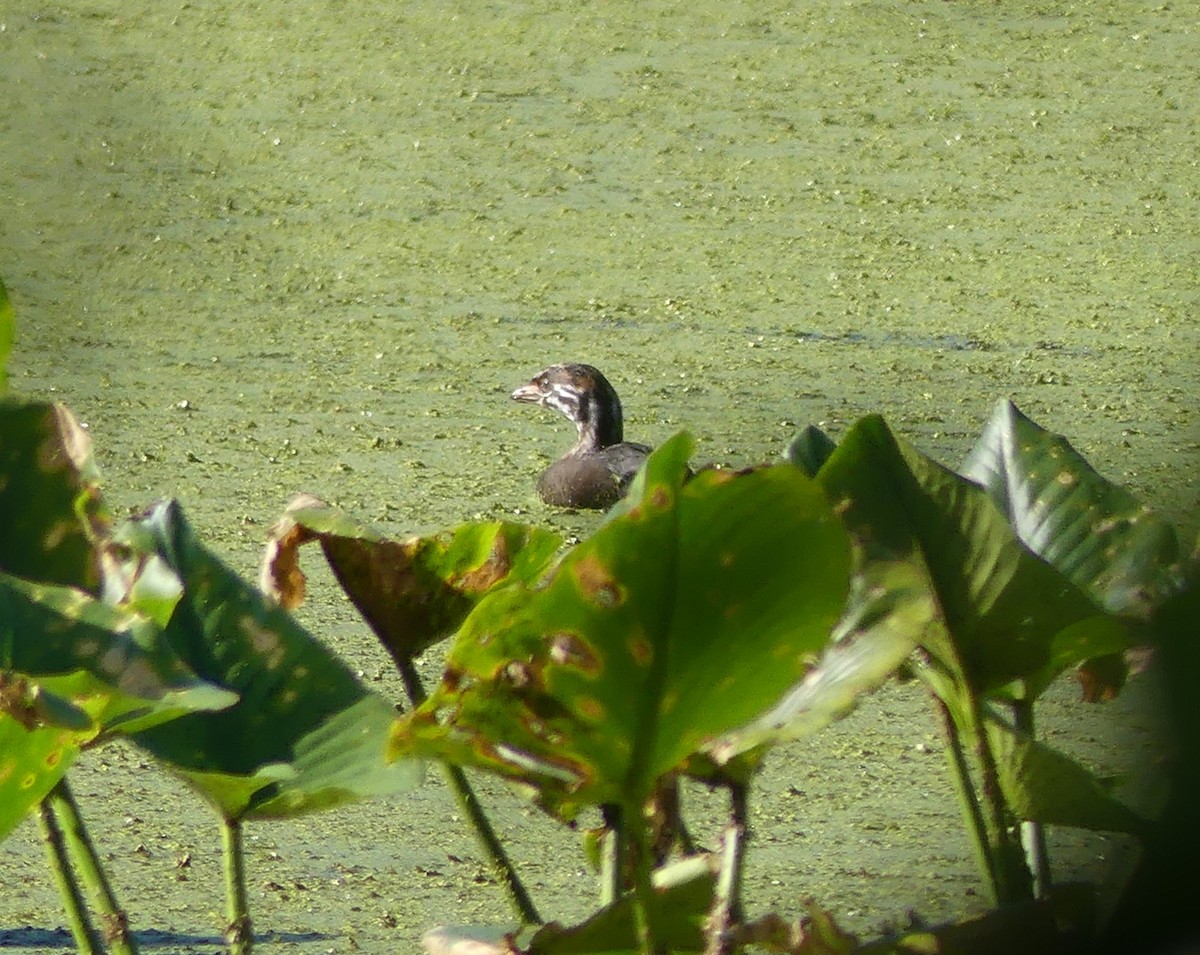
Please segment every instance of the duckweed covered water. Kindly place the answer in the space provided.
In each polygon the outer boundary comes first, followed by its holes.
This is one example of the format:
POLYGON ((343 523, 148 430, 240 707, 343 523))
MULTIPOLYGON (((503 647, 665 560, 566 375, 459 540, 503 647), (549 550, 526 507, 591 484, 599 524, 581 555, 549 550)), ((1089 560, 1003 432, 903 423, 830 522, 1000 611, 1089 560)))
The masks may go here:
MULTIPOLYGON (((12 386, 68 402, 91 428, 111 501, 121 510, 177 495, 200 532, 241 571, 252 574, 266 530, 294 491, 308 490, 398 534, 480 517, 519 516, 582 535, 598 518, 544 509, 532 492, 536 472, 571 442, 568 422, 507 401, 511 388, 551 361, 583 360, 603 368, 625 399, 628 437, 657 443, 681 427, 697 436, 701 460, 740 465, 772 459, 798 427, 817 421, 835 435, 862 413, 879 411, 929 453, 957 464, 1001 396, 1072 439, 1099 469, 1191 529, 1197 526, 1198 95, 1196 22, 1179 7, 1100 2, 1051 11, 1039 4, 710 3, 498 4, 375 3, 9 2, 0 12, 0 271, 20 316, 12 386)), ((914 687, 889 687, 820 739, 773 757, 757 796, 750 903, 792 911, 809 894, 864 932, 914 909, 936 921, 985 908, 925 701, 914 687)), ((509 913, 444 790, 433 781, 412 797, 249 830, 253 912, 267 952, 402 951, 435 922, 506 922, 509 913)), ((208 952, 218 946, 221 900, 216 822, 195 797, 127 749, 89 753, 73 779, 136 926, 164 951, 208 952)), ((545 915, 580 916, 596 897, 576 842, 501 789, 486 787, 545 915)), ((1138 684, 1107 709, 1081 708, 1065 683, 1045 705, 1049 738, 1107 772, 1128 769, 1147 748, 1149 688, 1138 684)), ((0 851, 0 936, 11 951, 68 951, 61 912, 30 823, 0 851)), ((388 663, 327 575, 316 571, 303 620, 388 694, 401 695, 388 663)), ((1105 836, 1055 833, 1059 879, 1118 871, 1124 847, 1105 836)), ((691 798, 711 825, 719 808, 701 792, 691 798)))

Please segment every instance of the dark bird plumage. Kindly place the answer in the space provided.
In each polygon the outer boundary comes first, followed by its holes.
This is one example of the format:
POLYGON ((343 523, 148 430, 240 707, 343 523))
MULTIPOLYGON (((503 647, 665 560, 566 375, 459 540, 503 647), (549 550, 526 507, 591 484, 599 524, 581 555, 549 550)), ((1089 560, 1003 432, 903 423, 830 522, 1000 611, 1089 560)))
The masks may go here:
POLYGON ((575 423, 578 434, 577 443, 538 478, 537 489, 544 502, 557 506, 602 509, 610 506, 623 496, 631 480, 652 449, 647 445, 624 441, 621 403, 613 387, 599 370, 585 363, 554 364, 540 372, 528 383, 513 391, 511 397, 517 401, 537 404, 559 411, 575 423))

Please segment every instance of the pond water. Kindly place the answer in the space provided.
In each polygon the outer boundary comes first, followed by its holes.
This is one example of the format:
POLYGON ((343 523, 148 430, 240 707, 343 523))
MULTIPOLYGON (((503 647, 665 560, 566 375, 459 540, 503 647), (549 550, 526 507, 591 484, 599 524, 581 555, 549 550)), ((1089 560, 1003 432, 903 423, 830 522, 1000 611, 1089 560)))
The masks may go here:
MULTIPOLYGON (((738 466, 772 459, 801 425, 818 422, 836 437, 862 413, 882 412, 897 431, 949 465, 959 463, 1000 397, 1072 440, 1097 468, 1194 533, 1197 526, 1198 236, 1200 53, 1195 20, 1171 5, 1003 3, 537 3, 151 2, 9 0, 0 12, 0 270, 19 316, 13 388, 66 401, 90 427, 110 501, 121 511, 176 495, 203 537, 237 569, 252 574, 268 527, 293 493, 306 489, 397 535, 475 518, 517 517, 583 535, 599 518, 550 510, 534 498, 534 476, 572 440, 567 421, 509 402, 508 391, 548 363, 572 359, 601 366, 624 397, 628 437, 654 443, 683 428, 698 438, 698 460, 738 466)), ((887 687, 836 728, 773 759, 758 792, 750 902, 794 911, 798 895, 813 895, 862 932, 914 910, 935 921, 985 908, 926 702, 913 687, 887 687)), ((402 951, 436 922, 505 922, 508 912, 442 787, 434 779, 413 797, 250 830, 251 902, 265 952, 402 951)), ((160 951, 212 951, 222 911, 215 823, 195 796, 119 746, 86 756, 73 779, 137 926, 160 951)), ((569 920, 595 897, 574 834, 562 833, 502 789, 485 784, 545 914, 569 920)), ((1047 735, 1103 771, 1128 770, 1147 748, 1151 691, 1140 683, 1107 709, 1083 708, 1065 683, 1046 702, 1047 735)), ((70 949, 33 825, 27 823, 0 852, 0 922, 9 951, 70 949)), ((387 694, 401 694, 387 661, 327 576, 316 571, 303 619, 387 694)), ((1061 877, 1102 877, 1124 849, 1108 836, 1055 833, 1061 877)), ((696 793, 702 818, 718 812, 696 793)))

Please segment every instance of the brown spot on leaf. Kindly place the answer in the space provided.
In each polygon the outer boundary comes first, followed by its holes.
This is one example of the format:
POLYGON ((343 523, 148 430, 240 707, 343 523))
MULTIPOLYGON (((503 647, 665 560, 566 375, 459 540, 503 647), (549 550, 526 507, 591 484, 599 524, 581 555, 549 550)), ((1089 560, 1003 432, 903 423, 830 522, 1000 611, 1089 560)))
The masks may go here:
POLYGON ((627 647, 631 657, 635 663, 641 666, 648 666, 653 658, 654 652, 651 644, 642 632, 634 632, 627 638, 627 647))
POLYGON ((459 589, 468 593, 476 593, 485 591, 507 576, 511 569, 511 560, 508 543, 503 533, 497 533, 488 557, 480 566, 465 574, 457 582, 459 589))
POLYGON ((550 646, 550 658, 554 663, 579 670, 589 676, 598 676, 602 669, 601 661, 590 644, 577 633, 569 631, 561 631, 553 636, 550 646))
POLYGON ((527 663, 520 661, 510 661, 504 669, 504 678, 513 686, 518 689, 524 689, 532 683, 533 677, 532 669, 527 663))
POLYGON ((605 708, 599 700, 591 697, 581 697, 578 701, 578 711, 581 717, 591 722, 599 723, 604 720, 606 712, 605 708))
POLYGON ((60 520, 52 523, 43 535, 42 543, 45 551, 50 552, 59 547, 70 535, 77 525, 72 520, 60 520))
POLYGON ((620 605, 623 600, 622 592, 616 580, 605 565, 594 555, 586 555, 571 566, 574 575, 584 596, 603 608, 610 609, 620 605))
POLYGON ((245 615, 239 622, 239 628, 250 644, 254 652, 264 658, 265 665, 271 669, 278 667, 283 661, 285 654, 285 650, 279 637, 273 630, 260 624, 253 618, 245 615))
POLYGON ((126 660, 125 654, 118 644, 109 648, 98 661, 101 670, 107 677, 117 677, 124 667, 126 660))

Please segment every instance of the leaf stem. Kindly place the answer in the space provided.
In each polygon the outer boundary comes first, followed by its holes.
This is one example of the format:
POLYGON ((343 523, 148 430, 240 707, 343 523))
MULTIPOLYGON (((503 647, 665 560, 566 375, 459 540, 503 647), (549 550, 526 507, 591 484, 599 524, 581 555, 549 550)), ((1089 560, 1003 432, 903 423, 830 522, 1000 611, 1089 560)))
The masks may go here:
MULTIPOLYGON (((461 810, 473 829, 480 845, 490 860, 493 869, 504 886, 519 919, 525 924, 540 924, 542 920, 532 899, 519 877, 513 864, 461 767, 448 763, 442 763, 443 771, 461 810)), ((392 657, 400 673, 406 693, 413 708, 419 707, 428 697, 418 671, 410 658, 393 652, 392 657)))
POLYGON ((730 821, 723 835, 722 858, 714 893, 713 907, 707 925, 708 938, 704 955, 730 955, 735 951, 737 943, 736 925, 743 919, 740 895, 743 866, 748 835, 748 787, 743 783, 731 781, 728 785, 730 797, 730 821))
POLYGON ((970 705, 971 733, 974 737, 976 757, 979 763, 984 801, 987 810, 992 852, 997 870, 997 903, 1003 906, 1033 900, 1032 880, 1020 843, 1020 833, 1010 829, 1011 814, 1001 788, 995 757, 988 739, 982 709, 977 695, 972 691, 969 695, 970 705))
POLYGON ((127 913, 120 906, 106 872, 96 852, 66 779, 62 778, 46 798, 61 826, 65 845, 78 869, 96 907, 100 913, 104 927, 104 936, 114 955, 137 955, 138 948, 129 930, 127 913))
POLYGON ((620 805, 615 804, 608 804, 601 806, 604 828, 601 847, 600 890, 600 907, 606 907, 616 902, 620 897, 623 887, 623 874, 625 867, 625 836, 620 805))
POLYGON ((978 866, 987 879, 993 900, 998 900, 998 876, 986 824, 978 795, 971 778, 970 769, 963 741, 948 705, 941 697, 934 694, 935 703, 947 742, 947 757, 959 802, 965 818, 978 866))
POLYGON ((1032 899, 1032 881, 1023 857, 1018 834, 1009 826, 1012 815, 1001 789, 996 761, 987 737, 983 707, 979 694, 968 677, 942 670, 927 652, 915 656, 916 671, 933 693, 948 744, 947 755, 979 866, 988 881, 994 903, 1003 906, 1032 899), (968 754, 975 760, 972 767, 968 754))
POLYGON ((83 955, 101 955, 102 948, 86 909, 81 889, 67 857, 63 836, 55 811, 48 800, 43 800, 38 809, 39 823, 47 849, 48 860, 63 900, 71 932, 76 944, 77 951, 83 955))
POLYGON ((225 937, 231 955, 250 955, 253 947, 253 931, 248 906, 242 827, 240 820, 225 818, 222 823, 222 839, 224 854, 224 870, 226 886, 227 922, 225 937))
MULTIPOLYGON (((1021 842, 1024 850, 1026 862, 1032 873, 1034 897, 1038 899, 1045 899, 1050 891, 1052 880, 1045 829, 1041 822, 1036 820, 1024 820, 1021 824, 1021 842)), ((1013 701, 1011 705, 1014 727, 1033 741, 1035 733, 1033 705, 1032 699, 1022 698, 1013 701)))
POLYGON ((633 879, 633 905, 639 955, 659 955, 660 950, 656 938, 653 907, 654 901, 651 858, 652 850, 645 818, 640 805, 635 802, 622 807, 622 817, 625 823, 624 829, 631 851, 630 855, 633 879))

